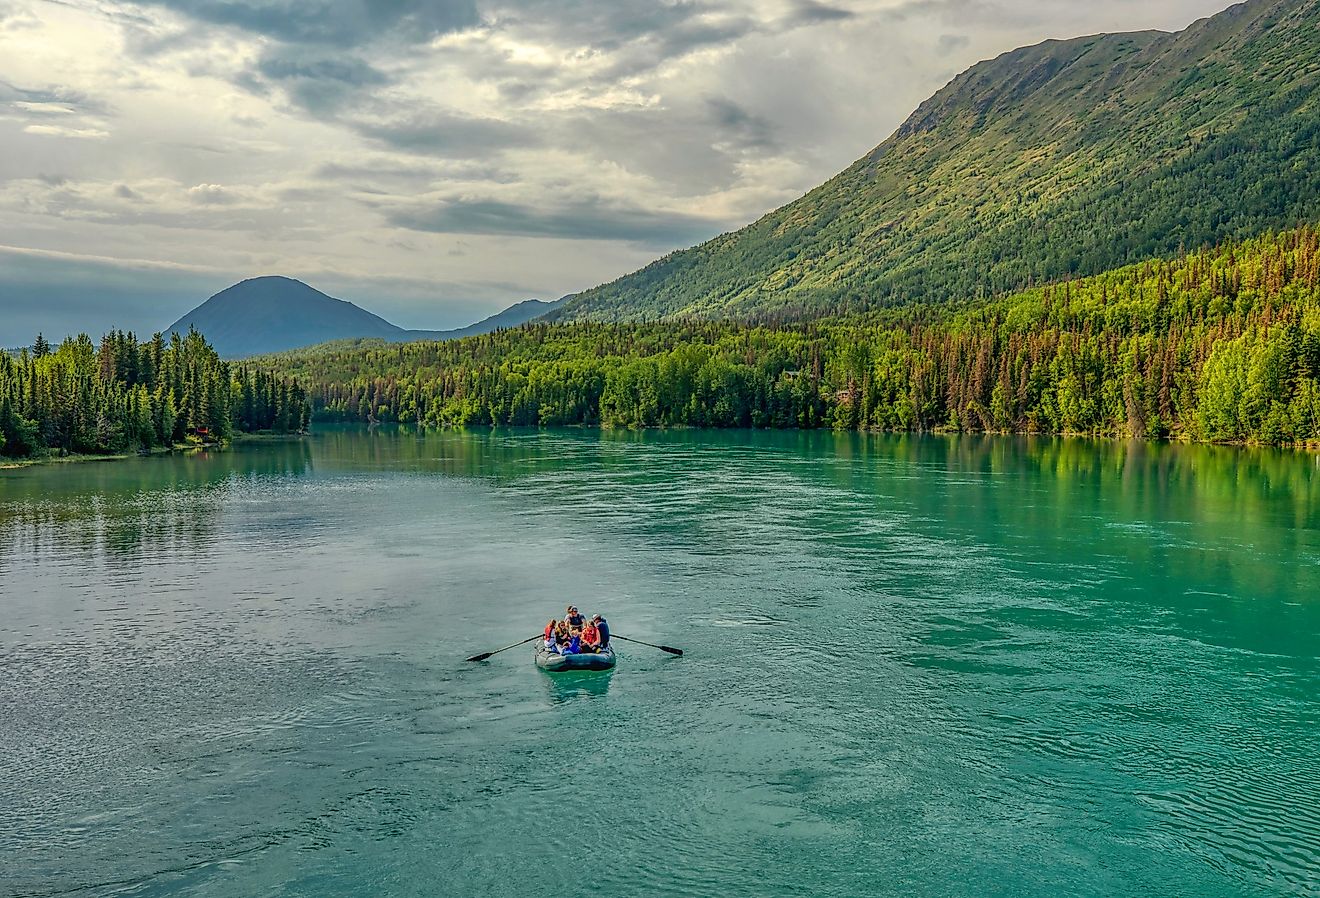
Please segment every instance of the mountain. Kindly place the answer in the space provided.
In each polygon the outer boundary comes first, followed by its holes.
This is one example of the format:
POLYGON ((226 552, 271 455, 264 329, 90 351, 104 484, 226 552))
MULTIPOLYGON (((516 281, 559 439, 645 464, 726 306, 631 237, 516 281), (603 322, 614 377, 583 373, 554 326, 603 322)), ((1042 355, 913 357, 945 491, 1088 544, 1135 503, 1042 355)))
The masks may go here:
POLYGON ((668 317, 764 317, 1004 293, 1037 283, 1099 272, 1135 261, 1320 218, 1320 0, 1250 0, 1176 34, 1146 32, 1050 41, 975 65, 926 102, 885 142, 829 182, 745 228, 668 256, 616 281, 576 295, 551 315, 551 319, 641 320, 668 317))
POLYGON ((216 294, 172 324, 164 331, 185 334, 191 326, 202 332, 223 357, 240 357, 351 337, 395 338, 404 333, 402 329, 351 303, 333 298, 299 281, 283 277, 260 277, 242 281, 216 294))
MULTIPOLYGON (((526 300, 509 307, 496 314, 467 327, 441 332, 431 332, 409 331, 404 333, 432 333, 435 339, 452 339, 491 332, 499 329, 516 327, 543 316, 560 306, 568 297, 553 301, 546 301, 534 299, 526 300)), ((411 337, 408 339, 425 339, 411 337)))
POLYGON ((520 325, 555 308, 558 304, 528 299, 476 324, 454 331, 423 331, 403 329, 351 303, 327 295, 298 280, 276 276, 247 279, 221 291, 165 329, 164 333, 186 333, 191 326, 202 332, 224 358, 237 358, 283 351, 336 340, 374 338, 395 342, 450 339, 520 325))

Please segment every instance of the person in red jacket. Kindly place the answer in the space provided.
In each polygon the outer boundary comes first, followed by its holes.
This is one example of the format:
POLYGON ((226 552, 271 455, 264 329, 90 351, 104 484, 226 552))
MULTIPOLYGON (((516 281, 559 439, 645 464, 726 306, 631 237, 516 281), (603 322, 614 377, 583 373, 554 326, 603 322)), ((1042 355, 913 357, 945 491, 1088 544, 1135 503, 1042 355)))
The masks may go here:
POLYGON ((598 651, 600 647, 600 637, 599 632, 593 620, 587 620, 584 625, 581 636, 581 640, 585 651, 594 652, 598 651))
POLYGON ((553 637, 558 625, 557 619, 551 619, 543 631, 545 639, 548 641, 553 637))

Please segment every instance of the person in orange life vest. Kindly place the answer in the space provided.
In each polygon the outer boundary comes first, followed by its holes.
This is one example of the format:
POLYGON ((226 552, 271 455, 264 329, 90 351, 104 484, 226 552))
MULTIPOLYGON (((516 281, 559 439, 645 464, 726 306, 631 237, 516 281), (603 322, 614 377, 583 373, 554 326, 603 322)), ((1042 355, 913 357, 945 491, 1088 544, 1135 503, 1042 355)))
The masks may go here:
POLYGON ((600 646, 600 637, 599 632, 593 620, 588 620, 585 623, 581 636, 581 640, 585 651, 592 652, 598 651, 600 646))

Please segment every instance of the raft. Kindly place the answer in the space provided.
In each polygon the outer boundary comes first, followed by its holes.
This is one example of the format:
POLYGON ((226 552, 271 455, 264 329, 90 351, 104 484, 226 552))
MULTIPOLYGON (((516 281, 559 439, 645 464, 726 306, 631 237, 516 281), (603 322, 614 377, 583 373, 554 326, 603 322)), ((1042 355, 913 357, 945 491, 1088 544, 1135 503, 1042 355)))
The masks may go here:
POLYGON ((535 661, 538 667, 552 673, 576 671, 603 671, 613 669, 618 661, 612 645, 601 652, 564 655, 547 651, 543 645, 538 645, 535 654, 535 661))

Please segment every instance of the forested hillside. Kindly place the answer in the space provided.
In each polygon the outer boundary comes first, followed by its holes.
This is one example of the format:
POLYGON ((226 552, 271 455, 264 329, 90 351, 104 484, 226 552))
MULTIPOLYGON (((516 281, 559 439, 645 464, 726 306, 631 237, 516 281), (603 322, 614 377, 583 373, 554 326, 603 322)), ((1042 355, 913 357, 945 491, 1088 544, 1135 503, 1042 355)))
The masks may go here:
POLYGON ((133 335, 114 331, 103 338, 99 348, 85 335, 66 340, 54 350, 41 338, 17 357, 0 352, 0 455, 15 457, 41 456, 52 451, 100 454, 172 445, 201 430, 213 438, 227 439, 236 431, 302 431, 307 425, 309 408, 303 388, 293 381, 253 367, 234 367, 223 361, 200 334, 193 330, 185 337, 174 335, 167 341, 159 334, 141 343, 133 335))
POLYGON ((737 232, 664 258, 636 273, 579 295, 551 315, 558 320, 651 320, 676 316, 757 318, 845 312, 896 304, 993 296, 1049 282, 1315 221, 1320 211, 1320 0, 1251 0, 1175 35, 1151 32, 1046 42, 975 66, 929 100, 890 138, 843 173, 806 196, 737 232))
POLYGON ((1037 288, 1001 300, 888 309, 851 316, 755 326, 729 322, 537 324, 453 342, 328 348, 265 358, 261 363, 306 382, 316 415, 322 419, 402 421, 435 424, 775 427, 1041 432, 1284 444, 1320 441, 1320 237, 1309 226, 1163 261, 1150 261, 1086 279, 1037 288))

